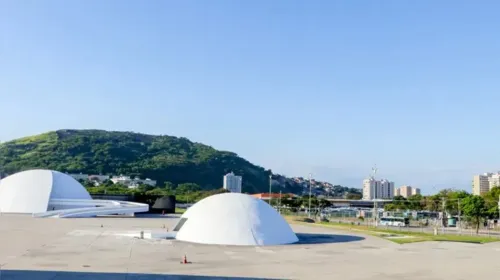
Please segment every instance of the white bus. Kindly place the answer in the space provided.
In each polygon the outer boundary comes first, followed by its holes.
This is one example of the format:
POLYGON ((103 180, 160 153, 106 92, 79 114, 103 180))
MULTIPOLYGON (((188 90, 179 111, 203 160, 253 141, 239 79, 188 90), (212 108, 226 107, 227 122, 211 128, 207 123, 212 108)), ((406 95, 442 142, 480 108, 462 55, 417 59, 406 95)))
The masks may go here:
POLYGON ((384 217, 380 219, 380 225, 385 226, 396 226, 398 227, 409 226, 409 218, 399 217, 384 217))

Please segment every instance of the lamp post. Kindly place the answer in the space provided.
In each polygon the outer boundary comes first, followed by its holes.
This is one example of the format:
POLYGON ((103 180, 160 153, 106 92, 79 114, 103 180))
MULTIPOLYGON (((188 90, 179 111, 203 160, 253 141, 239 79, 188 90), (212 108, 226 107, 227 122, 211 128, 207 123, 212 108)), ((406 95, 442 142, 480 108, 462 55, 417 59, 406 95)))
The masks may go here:
POLYGON ((311 218, 311 200, 312 186, 311 177, 312 179, 312 175, 313 174, 309 173, 309 202, 308 213, 308 217, 311 218))
POLYGON ((273 206, 272 205, 271 203, 272 195, 271 197, 272 193, 272 174, 270 174, 269 177, 269 205, 273 206))

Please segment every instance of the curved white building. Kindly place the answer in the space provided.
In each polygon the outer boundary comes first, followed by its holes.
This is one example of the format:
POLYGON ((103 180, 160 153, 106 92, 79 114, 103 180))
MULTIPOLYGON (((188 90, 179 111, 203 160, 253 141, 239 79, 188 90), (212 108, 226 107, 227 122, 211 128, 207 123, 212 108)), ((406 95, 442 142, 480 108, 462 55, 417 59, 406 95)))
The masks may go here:
POLYGON ((70 176, 57 171, 39 169, 20 172, 5 178, 0 181, 0 213, 15 213, 32 214, 36 217, 90 217, 98 215, 117 214, 132 214, 136 212, 146 212, 150 209, 147 204, 143 204, 128 202, 93 200, 85 188, 77 181, 70 176))
POLYGON ((267 203, 261 200, 245 194, 235 193, 225 193, 211 196, 200 201, 188 209, 182 216, 174 231, 177 230, 176 239, 178 240, 197 243, 227 245, 248 245, 252 246, 275 245, 294 243, 299 240, 288 224, 277 211, 267 203))
POLYGON ((48 170, 30 170, 14 174, 5 178, 0 181, 0 212, 7 213, 34 213, 45 212, 49 210, 57 210, 63 208, 72 208, 69 206, 54 206, 50 204, 51 199, 79 199, 92 200, 91 196, 81 184, 70 176, 60 172, 48 170))

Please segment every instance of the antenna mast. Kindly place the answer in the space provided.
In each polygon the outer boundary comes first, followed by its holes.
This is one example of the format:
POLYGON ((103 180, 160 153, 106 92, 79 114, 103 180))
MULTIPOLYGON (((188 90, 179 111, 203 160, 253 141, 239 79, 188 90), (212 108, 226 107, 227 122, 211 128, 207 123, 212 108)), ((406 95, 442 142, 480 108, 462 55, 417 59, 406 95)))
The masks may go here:
POLYGON ((372 166, 372 173, 371 178, 373 178, 374 179, 376 174, 378 170, 377 165, 376 167, 376 163, 373 168, 372 166))

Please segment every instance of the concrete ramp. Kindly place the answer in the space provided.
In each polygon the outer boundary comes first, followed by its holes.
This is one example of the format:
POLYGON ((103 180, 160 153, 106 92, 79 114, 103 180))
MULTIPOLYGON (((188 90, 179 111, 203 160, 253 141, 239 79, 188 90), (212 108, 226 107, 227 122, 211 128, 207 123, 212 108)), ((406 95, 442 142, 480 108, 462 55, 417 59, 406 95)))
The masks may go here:
POLYGON ((49 208, 57 208, 61 210, 48 211, 39 213, 34 213, 32 217, 43 218, 73 218, 92 217, 106 215, 132 215, 135 213, 145 212, 149 211, 149 205, 145 204, 125 201, 101 200, 64 199, 51 199, 49 202, 49 208))

